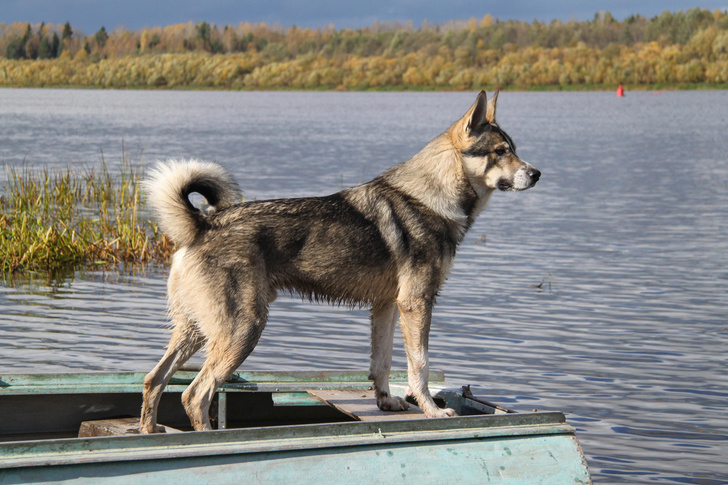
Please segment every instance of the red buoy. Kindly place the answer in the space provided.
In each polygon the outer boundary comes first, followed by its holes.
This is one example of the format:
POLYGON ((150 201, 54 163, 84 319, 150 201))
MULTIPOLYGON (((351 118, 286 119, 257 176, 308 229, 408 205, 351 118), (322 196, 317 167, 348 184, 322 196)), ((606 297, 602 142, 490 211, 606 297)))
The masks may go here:
POLYGON ((618 86, 616 94, 617 97, 622 97, 624 96, 624 92, 622 84, 620 83, 618 86))

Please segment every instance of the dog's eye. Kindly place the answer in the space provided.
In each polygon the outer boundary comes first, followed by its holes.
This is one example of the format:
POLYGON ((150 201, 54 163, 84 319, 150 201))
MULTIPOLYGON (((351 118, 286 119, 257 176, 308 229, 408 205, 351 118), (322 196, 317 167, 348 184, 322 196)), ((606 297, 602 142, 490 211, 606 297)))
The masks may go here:
POLYGON ((506 148, 499 148, 495 150, 495 152, 498 156, 502 156, 506 154, 507 150, 506 148))

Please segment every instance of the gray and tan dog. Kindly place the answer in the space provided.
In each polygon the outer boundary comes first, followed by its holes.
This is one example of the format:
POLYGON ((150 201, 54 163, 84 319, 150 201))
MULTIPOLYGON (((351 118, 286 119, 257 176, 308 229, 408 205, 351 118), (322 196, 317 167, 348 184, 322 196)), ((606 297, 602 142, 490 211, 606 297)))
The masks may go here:
POLYGON ((168 286, 169 309, 174 328, 166 354, 145 379, 140 431, 147 433, 157 432, 157 408, 164 388, 174 373, 204 344, 208 356, 201 370, 181 398, 195 430, 211 429, 208 413, 215 390, 237 369, 255 347, 267 321, 268 309, 279 290, 292 290, 308 298, 355 306, 365 305, 371 308, 371 373, 379 409, 399 412, 409 406, 403 399, 390 395, 389 382, 394 331, 398 317, 404 338, 411 392, 428 417, 454 416, 452 409, 439 409, 428 390, 428 337, 434 300, 450 270, 459 244, 495 190, 527 190, 537 182, 541 173, 516 155, 516 146, 495 121, 497 93, 488 102, 483 91, 465 115, 411 159, 393 167, 370 182, 328 196, 238 203, 241 194, 233 178, 219 165, 195 161, 175 161, 158 165, 144 186, 163 230, 179 247, 172 260, 168 286), (203 213, 192 205, 188 195, 196 192, 204 196, 214 210, 203 213))

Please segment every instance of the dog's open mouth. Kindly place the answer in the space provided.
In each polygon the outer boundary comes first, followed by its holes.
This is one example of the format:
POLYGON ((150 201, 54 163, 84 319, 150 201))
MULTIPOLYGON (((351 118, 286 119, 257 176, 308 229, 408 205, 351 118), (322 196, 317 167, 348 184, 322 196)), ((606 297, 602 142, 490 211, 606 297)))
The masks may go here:
POLYGON ((508 181, 504 179, 500 179, 497 184, 497 188, 502 191, 510 191, 514 189, 512 184, 508 181))

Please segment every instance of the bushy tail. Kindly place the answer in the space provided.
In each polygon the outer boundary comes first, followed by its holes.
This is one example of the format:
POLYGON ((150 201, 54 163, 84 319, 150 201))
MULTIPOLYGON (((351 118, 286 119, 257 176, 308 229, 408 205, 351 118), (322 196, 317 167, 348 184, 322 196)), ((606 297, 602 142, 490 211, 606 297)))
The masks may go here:
POLYGON ((143 183, 147 198, 157 217, 163 232, 181 247, 189 246, 198 234, 205 229, 207 215, 192 205, 189 199, 190 193, 198 193, 206 199, 208 204, 218 211, 231 206, 240 201, 240 189, 228 171, 219 164, 193 160, 174 160, 167 162, 158 162, 143 183))

